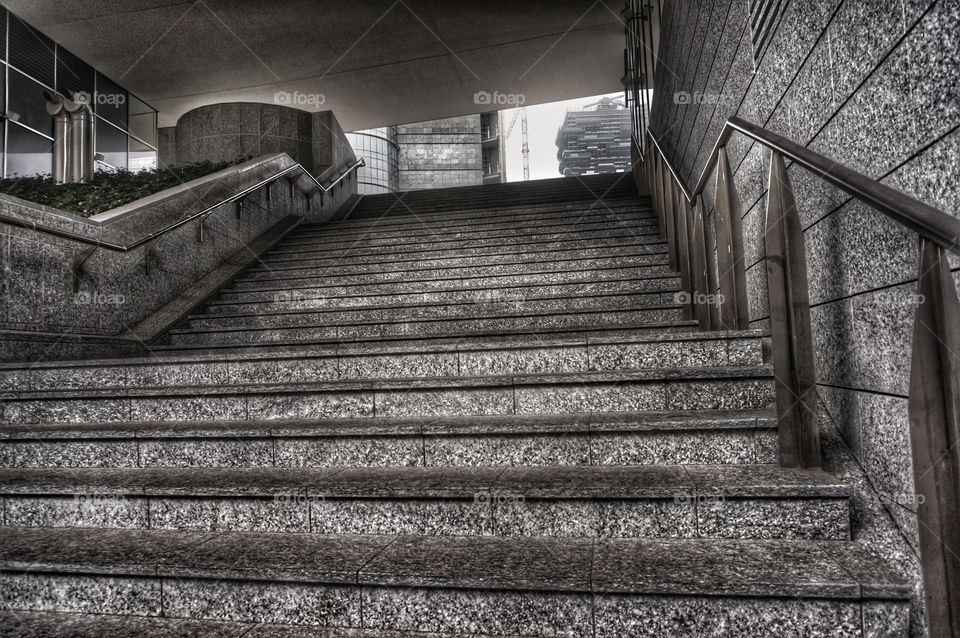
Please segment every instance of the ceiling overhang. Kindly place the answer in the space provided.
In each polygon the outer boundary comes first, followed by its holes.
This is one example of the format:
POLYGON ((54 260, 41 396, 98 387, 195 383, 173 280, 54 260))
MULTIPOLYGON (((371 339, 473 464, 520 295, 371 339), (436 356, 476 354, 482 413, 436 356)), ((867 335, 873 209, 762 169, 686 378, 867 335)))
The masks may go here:
POLYGON ((513 107, 519 102, 534 104, 622 90, 624 30, 618 1, 500 0, 456 3, 433 0, 383 0, 349 3, 320 0, 202 0, 191 2, 172 0, 6 0, 7 8, 160 110, 162 126, 173 125, 182 114, 200 105, 231 101, 279 102, 312 111, 333 109, 346 131, 513 107))

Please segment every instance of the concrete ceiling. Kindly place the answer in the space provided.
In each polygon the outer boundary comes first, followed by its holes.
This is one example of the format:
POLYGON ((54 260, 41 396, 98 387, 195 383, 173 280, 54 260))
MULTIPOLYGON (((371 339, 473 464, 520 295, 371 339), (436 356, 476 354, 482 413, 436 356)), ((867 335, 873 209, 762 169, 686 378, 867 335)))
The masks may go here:
POLYGON ((619 0, 484 0, 469 2, 430 0, 369 0, 358 2, 315 0, 200 0, 193 2, 170 0, 4 0, 10 10, 160 110, 162 126, 173 125, 182 113, 201 105, 227 101, 281 102, 287 97, 306 110, 333 109, 346 131, 486 111, 473 100, 478 91, 520 94, 531 104, 619 91, 623 65, 624 29, 618 14, 623 5, 619 0))

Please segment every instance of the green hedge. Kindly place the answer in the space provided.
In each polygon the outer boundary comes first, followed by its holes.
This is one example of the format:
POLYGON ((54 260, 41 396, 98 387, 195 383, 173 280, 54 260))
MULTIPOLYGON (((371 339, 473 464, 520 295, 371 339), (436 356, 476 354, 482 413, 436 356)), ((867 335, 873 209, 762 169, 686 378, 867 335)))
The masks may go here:
POLYGON ((187 165, 134 172, 119 170, 115 172, 97 171, 92 183, 56 185, 51 177, 17 177, 0 180, 0 192, 26 200, 76 214, 83 217, 88 217, 226 168, 236 162, 215 162, 205 161, 187 165))

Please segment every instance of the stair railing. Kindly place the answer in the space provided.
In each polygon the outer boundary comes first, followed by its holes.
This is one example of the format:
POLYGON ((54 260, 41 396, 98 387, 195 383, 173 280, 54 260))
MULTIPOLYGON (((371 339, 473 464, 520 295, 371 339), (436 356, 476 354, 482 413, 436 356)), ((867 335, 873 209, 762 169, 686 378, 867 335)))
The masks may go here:
MULTIPOLYGON (((358 168, 365 166, 365 160, 361 157, 343 170, 336 180, 324 187, 308 170, 298 163, 281 170, 277 173, 239 191, 200 211, 183 218, 153 233, 149 233, 129 244, 120 244, 85 236, 81 234, 10 216, 0 212, 0 222, 21 227, 90 245, 94 247, 119 252, 127 252, 151 242, 168 233, 199 218, 201 223, 198 233, 198 241, 202 242, 202 220, 224 205, 234 202, 238 203, 237 214, 241 215, 243 199, 249 194, 273 183, 295 172, 299 172, 313 182, 321 194, 329 192, 358 168)), ((308 204, 312 193, 304 193, 308 204)))
MULTIPOLYGON (((196 234, 196 241, 202 244, 204 240, 204 221, 212 214, 225 205, 236 202, 236 214, 238 218, 242 216, 244 198, 251 193, 267 186, 266 196, 269 201, 271 194, 270 185, 277 181, 294 173, 299 173, 310 181, 316 186, 317 191, 303 194, 309 211, 311 196, 318 191, 322 195, 327 193, 361 167, 365 166, 365 160, 361 157, 345 168, 335 180, 325 186, 304 167, 298 163, 283 169, 275 174, 241 190, 200 211, 183 218, 155 232, 147 234, 128 244, 121 244, 87 236, 74 232, 11 216, 0 212, 0 222, 67 239, 91 246, 76 255, 71 264, 74 294, 79 290, 82 269, 86 262, 101 248, 116 252, 126 253, 151 242, 187 224, 199 219, 196 234)), ((290 196, 293 197, 295 179, 290 180, 290 196)))
POLYGON ((815 371, 804 240, 800 218, 784 159, 788 159, 919 235, 920 248, 917 305, 914 322, 908 406, 915 484, 917 492, 920 545, 931 635, 960 636, 960 555, 944 541, 957 538, 960 527, 960 304, 947 253, 960 254, 960 219, 930 206, 779 135, 738 118, 727 120, 694 189, 688 188, 655 135, 647 129, 648 151, 641 159, 642 174, 660 219, 661 237, 668 241, 670 265, 680 272, 686 301, 684 315, 697 320, 702 330, 748 328, 749 322, 740 206, 725 146, 733 133, 743 134, 771 150, 764 242, 781 466, 788 467, 820 467, 821 461, 818 427, 815 415, 815 371), (702 192, 716 167, 715 203, 716 253, 705 237, 705 216, 702 192))

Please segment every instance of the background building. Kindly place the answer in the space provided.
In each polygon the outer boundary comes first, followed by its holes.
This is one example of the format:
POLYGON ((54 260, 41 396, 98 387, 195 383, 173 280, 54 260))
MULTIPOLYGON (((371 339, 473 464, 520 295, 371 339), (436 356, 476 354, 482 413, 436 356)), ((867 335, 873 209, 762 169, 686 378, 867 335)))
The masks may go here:
POLYGON ((454 117, 353 132, 346 134, 357 156, 365 159, 367 164, 359 173, 360 194, 373 194, 397 191, 475 185, 505 181, 503 147, 501 143, 501 116, 498 111, 479 114, 454 117))
POLYGON ((136 170, 157 167, 157 111, 84 61, 4 8, 0 7, 0 70, 6 91, 0 90, 0 112, 5 115, 0 123, 0 148, 3 152, 0 162, 3 177, 49 175, 52 170, 53 120, 46 108, 47 99, 44 93, 56 94, 79 101, 88 100, 95 114, 94 135, 95 152, 102 154, 104 162, 114 167, 136 170))
POLYGON ((398 191, 400 181, 399 164, 400 148, 398 142, 398 131, 396 125, 358 131, 346 135, 357 156, 365 158, 365 166, 358 170, 358 194, 377 194, 398 191))
POLYGON ((410 190, 482 184, 481 123, 481 119, 479 114, 398 125, 398 140, 400 147, 400 190, 410 190))
POLYGON ((560 174, 564 176, 619 172, 629 170, 631 163, 630 151, 631 129, 631 112, 623 106, 622 102, 612 98, 604 98, 582 110, 568 112, 556 138, 557 153, 560 174))
POLYGON ((481 114, 481 145, 482 179, 484 184, 506 182, 505 161, 505 146, 503 138, 503 114, 500 110, 481 114))

